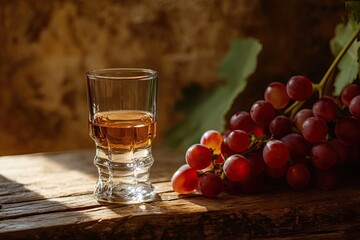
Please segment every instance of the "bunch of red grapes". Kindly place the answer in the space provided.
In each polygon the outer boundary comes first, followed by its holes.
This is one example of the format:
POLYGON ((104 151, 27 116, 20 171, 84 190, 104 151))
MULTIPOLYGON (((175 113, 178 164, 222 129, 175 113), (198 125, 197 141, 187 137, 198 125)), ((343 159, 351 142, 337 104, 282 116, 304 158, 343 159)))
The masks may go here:
POLYGON ((239 111, 232 115, 228 123, 228 129, 223 133, 213 130, 206 131, 202 136, 199 144, 195 144, 189 147, 186 153, 186 164, 180 167, 174 174, 171 180, 174 191, 180 194, 187 194, 196 191, 208 197, 214 197, 226 190, 233 189, 251 193, 266 190, 267 183, 274 179, 284 182, 292 189, 302 189, 313 183, 321 189, 329 190, 336 187, 338 183, 337 169, 360 161, 360 85, 352 84, 345 87, 339 98, 329 97, 320 97, 307 107, 305 104, 301 109, 293 109, 291 116, 287 116, 285 108, 291 104, 298 103, 306 103, 311 97, 316 89, 310 79, 304 76, 294 76, 285 84, 278 82, 273 82, 268 85, 264 94, 264 100, 258 100, 251 107, 250 111, 239 111))

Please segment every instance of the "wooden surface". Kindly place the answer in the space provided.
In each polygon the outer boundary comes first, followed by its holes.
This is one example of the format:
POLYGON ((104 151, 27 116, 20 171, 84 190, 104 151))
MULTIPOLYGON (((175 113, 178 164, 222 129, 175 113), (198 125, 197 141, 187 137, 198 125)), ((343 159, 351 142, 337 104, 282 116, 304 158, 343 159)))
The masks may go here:
POLYGON ((92 163, 94 150, 73 152, 0 157, 0 240, 13 239, 238 239, 251 237, 273 239, 281 237, 288 239, 360 239, 360 184, 356 181, 333 191, 322 191, 310 188, 304 191, 293 191, 286 189, 265 192, 260 194, 245 194, 231 195, 224 193, 219 198, 209 199, 196 194, 181 196, 173 192, 169 180, 174 171, 184 162, 183 153, 161 150, 154 150, 155 161, 151 178, 158 192, 157 200, 149 203, 133 205, 102 205, 93 199, 92 192, 97 176, 96 170, 92 163))

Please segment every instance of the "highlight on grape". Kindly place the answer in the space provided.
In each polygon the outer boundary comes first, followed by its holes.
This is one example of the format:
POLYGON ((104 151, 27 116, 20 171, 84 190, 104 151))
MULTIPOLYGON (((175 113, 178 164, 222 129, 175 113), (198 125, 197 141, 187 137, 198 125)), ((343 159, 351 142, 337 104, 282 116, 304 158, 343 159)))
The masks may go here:
POLYGON ((174 174, 171 180, 174 191, 181 194, 187 194, 196 191, 207 197, 215 197, 224 191, 232 190, 251 193, 259 192, 268 189, 269 182, 280 181, 287 184, 289 188, 297 190, 304 189, 312 184, 323 190, 330 190, 335 188, 339 183, 338 169, 352 168, 354 164, 360 164, 360 86, 356 84, 351 84, 345 87, 338 98, 331 96, 323 96, 322 88, 327 82, 322 80, 319 84, 313 84, 308 77, 298 75, 290 78, 286 85, 278 82, 270 83, 266 88, 264 94, 264 100, 258 100, 252 105, 249 111, 242 110, 235 113, 229 118, 228 127, 223 133, 211 129, 205 132, 198 143, 189 147, 185 155, 186 164, 180 167, 174 174), (310 103, 306 102, 318 91, 318 97, 310 103))

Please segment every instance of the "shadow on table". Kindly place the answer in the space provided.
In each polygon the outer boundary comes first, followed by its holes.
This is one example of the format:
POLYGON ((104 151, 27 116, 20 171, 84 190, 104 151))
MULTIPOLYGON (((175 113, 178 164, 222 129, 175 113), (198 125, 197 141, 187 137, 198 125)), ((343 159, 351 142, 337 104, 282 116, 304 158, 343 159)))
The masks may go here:
MULTIPOLYGON (((65 240, 68 236, 66 231, 61 231, 61 223, 56 218, 65 217, 70 208, 62 203, 56 201, 48 200, 40 194, 27 188, 26 185, 19 183, 1 175, 0 176, 0 239, 50 239, 54 236, 59 237, 63 236, 65 240), (60 225, 58 231, 54 231, 55 225, 60 225)), ((76 219, 83 219, 87 217, 80 212, 76 212, 76 219)))

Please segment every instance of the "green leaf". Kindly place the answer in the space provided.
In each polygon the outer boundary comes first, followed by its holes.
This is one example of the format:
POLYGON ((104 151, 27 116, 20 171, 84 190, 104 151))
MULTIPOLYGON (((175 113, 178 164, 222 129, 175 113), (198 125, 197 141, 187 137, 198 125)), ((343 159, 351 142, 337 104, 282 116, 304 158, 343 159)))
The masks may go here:
MULTIPOLYGON (((338 97, 345 86, 351 83, 357 78, 359 71, 359 63, 358 52, 360 48, 360 41, 355 40, 348 50, 337 65, 338 71, 334 83, 334 95, 338 97)), ((334 38, 330 41, 330 45, 332 53, 335 57, 339 53, 347 41, 360 25, 352 18, 345 24, 340 24, 336 26, 334 38)))
POLYGON ((230 107, 236 96, 244 90, 247 84, 247 78, 255 71, 257 63, 257 57, 263 47, 256 39, 245 39, 243 40, 237 39, 232 42, 229 52, 225 56, 219 66, 218 73, 220 77, 225 78, 226 82, 222 85, 217 87, 210 92, 207 98, 203 99, 198 105, 194 106, 190 114, 188 114, 186 119, 174 128, 170 130, 165 138, 165 143, 171 146, 179 146, 183 148, 187 148, 192 144, 199 142, 201 136, 205 131, 213 129, 214 130, 223 131, 225 124, 225 115, 230 107))
POLYGON ((360 1, 356 0, 346 0, 345 2, 345 6, 350 12, 350 16, 353 18, 358 22, 360 21, 360 1))

